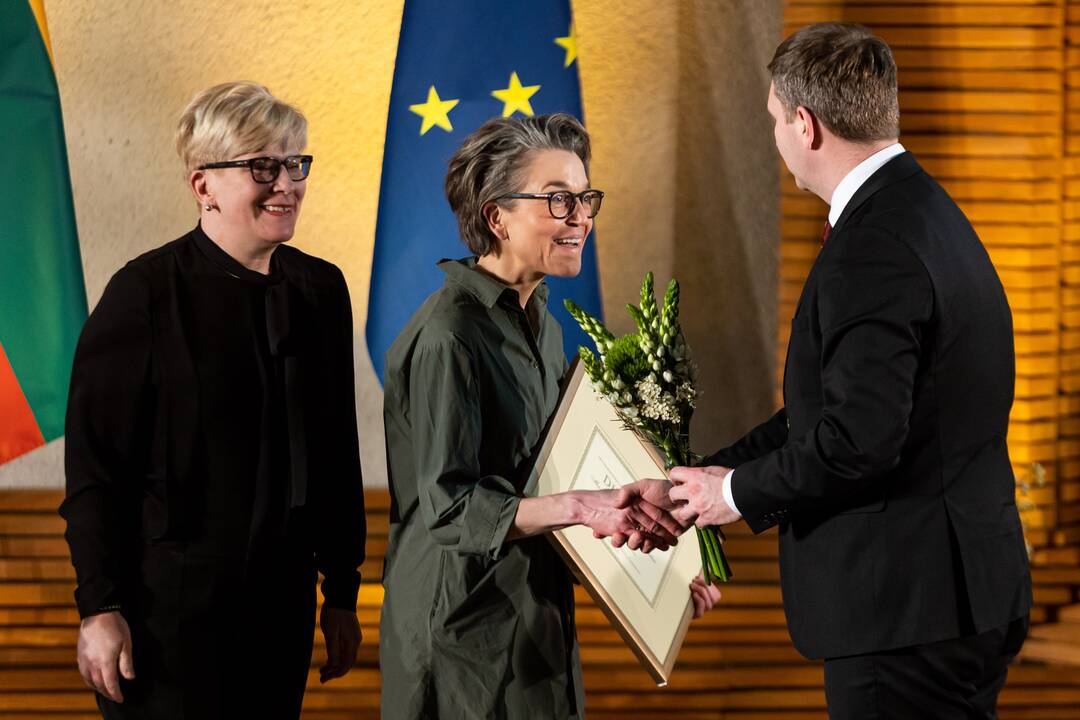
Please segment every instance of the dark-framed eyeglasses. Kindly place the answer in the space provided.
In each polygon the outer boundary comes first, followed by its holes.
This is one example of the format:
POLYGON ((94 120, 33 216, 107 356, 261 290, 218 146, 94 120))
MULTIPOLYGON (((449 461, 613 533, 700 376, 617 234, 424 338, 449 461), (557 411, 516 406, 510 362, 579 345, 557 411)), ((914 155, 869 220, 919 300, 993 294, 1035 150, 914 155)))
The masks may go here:
POLYGON ((253 180, 258 183, 265 184, 274 182, 279 175, 281 167, 284 166, 290 179, 297 182, 304 180, 308 177, 313 159, 312 155, 290 155, 282 159, 267 156, 247 159, 217 162, 204 164, 196 169, 202 170, 240 167, 247 167, 250 171, 253 180))
POLYGON ((501 196, 495 200, 508 199, 547 199, 549 213, 556 219, 564 219, 573 214, 579 202, 586 208, 587 216, 591 219, 598 215, 605 192, 594 189, 590 189, 577 193, 562 190, 545 193, 512 193, 501 196))

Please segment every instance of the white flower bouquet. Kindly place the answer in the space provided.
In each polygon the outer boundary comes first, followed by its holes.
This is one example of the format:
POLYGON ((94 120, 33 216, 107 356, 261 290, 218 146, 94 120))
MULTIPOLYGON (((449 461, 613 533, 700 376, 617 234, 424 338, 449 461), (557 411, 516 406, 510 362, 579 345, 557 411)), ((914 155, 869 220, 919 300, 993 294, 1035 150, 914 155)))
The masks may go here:
MULTIPOLYGON (((627 427, 652 444, 663 456, 668 469, 677 465, 692 465, 700 458, 689 450, 689 423, 694 409, 697 392, 695 386, 696 369, 691 359, 678 320, 679 284, 672 278, 665 294, 662 309, 658 310, 654 295, 653 276, 649 271, 642 282, 640 307, 629 304, 627 309, 637 324, 637 332, 616 338, 604 325, 570 300, 565 301, 566 309, 595 343, 598 355, 581 346, 579 352, 585 370, 595 389, 607 398, 627 427)), ((727 582, 732 574, 722 549, 723 535, 718 527, 697 528, 705 583, 727 582)))

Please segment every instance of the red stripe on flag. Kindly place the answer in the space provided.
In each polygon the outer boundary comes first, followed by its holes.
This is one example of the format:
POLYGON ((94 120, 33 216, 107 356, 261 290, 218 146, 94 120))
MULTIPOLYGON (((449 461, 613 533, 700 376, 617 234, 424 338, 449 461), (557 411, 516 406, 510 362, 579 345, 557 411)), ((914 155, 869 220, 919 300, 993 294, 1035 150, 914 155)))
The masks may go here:
POLYGON ((45 444, 45 441, 2 346, 0 344, 0 465, 10 460, 45 444))

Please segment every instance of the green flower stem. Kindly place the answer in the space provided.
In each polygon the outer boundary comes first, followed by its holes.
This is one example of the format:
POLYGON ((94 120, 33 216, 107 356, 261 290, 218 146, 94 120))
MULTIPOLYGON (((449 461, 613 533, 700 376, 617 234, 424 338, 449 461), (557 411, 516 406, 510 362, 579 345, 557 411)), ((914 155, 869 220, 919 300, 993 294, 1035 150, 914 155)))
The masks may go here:
POLYGON ((723 535, 721 530, 716 527, 709 528, 711 540, 714 546, 717 563, 718 576, 722 582, 726 582, 730 581, 732 575, 731 570, 722 547, 722 543, 723 535))
POLYGON ((703 573, 706 583, 712 585, 718 578, 713 574, 712 550, 711 545, 708 540, 706 529, 696 528, 696 532, 700 542, 702 554, 702 563, 703 573))
POLYGON ((720 580, 720 573, 721 567, 716 555, 716 547, 714 543, 714 537, 711 528, 703 528, 701 532, 703 536, 707 550, 707 558, 710 569, 710 573, 715 580, 720 580))
POLYGON ((727 581, 723 570, 723 564, 720 559, 721 550, 714 529, 710 527, 706 531, 706 536, 712 549, 713 574, 722 582, 727 581))
POLYGON ((712 585, 712 577, 707 560, 708 552, 703 535, 700 529, 695 528, 695 534, 697 538, 699 546, 699 550, 702 558, 702 571, 705 583, 708 585, 712 585))
POLYGON ((732 576, 732 572, 725 555, 724 556, 723 552, 721 548, 721 560, 725 578, 725 582, 729 581, 732 576))

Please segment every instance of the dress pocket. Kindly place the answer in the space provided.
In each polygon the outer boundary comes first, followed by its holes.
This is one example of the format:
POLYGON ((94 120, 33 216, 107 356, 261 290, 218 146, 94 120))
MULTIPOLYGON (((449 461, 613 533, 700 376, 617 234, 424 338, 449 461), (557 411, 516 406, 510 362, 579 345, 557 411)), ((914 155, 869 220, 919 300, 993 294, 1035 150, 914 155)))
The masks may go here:
POLYGON ((524 576, 516 583, 513 568, 503 566, 512 556, 494 560, 473 555, 461 555, 453 552, 441 551, 440 566, 431 617, 432 638, 438 644, 456 644, 476 649, 508 647, 513 635, 517 611, 512 597, 524 582, 524 576))

